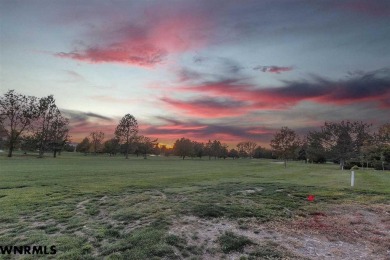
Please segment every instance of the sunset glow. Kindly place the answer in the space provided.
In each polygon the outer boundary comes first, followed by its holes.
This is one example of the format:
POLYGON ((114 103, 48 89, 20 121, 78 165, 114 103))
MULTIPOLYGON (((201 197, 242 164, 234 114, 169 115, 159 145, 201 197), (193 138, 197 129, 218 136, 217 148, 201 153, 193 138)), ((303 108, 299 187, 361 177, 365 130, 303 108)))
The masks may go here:
POLYGON ((177 139, 184 137, 202 141, 217 139, 232 145, 244 140, 252 140, 266 146, 274 132, 283 126, 288 126, 302 134, 322 125, 324 121, 361 120, 379 125, 390 121, 390 9, 389 1, 350 0, 306 1, 93 1, 0 1, 1 46, 0 51, 0 89, 2 94, 11 89, 24 94, 41 97, 53 94, 63 114, 70 119, 72 142, 78 142, 92 131, 103 131, 107 137, 112 137, 116 126, 123 115, 130 113, 139 121, 140 134, 152 137, 169 146, 177 139))

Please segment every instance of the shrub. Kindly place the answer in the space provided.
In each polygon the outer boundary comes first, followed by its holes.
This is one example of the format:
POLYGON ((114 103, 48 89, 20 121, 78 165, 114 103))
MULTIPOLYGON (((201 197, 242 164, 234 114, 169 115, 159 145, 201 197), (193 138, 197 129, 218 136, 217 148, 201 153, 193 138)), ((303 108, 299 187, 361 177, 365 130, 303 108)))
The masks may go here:
POLYGON ((223 235, 218 238, 218 241, 220 245, 222 250, 224 253, 228 253, 232 251, 235 251, 242 252, 244 247, 247 245, 254 244, 251 240, 246 237, 237 235, 232 232, 225 232, 223 235))

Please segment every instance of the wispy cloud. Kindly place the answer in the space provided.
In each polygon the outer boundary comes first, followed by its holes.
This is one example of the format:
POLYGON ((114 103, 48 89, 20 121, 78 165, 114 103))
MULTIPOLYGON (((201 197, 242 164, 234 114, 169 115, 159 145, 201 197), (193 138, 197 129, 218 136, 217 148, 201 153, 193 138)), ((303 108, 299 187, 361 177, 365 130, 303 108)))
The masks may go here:
POLYGON ((328 80, 320 77, 316 77, 309 81, 284 81, 282 87, 272 87, 260 88, 252 84, 243 83, 238 79, 215 81, 217 82, 208 82, 198 85, 178 87, 177 89, 181 91, 207 95, 214 97, 229 97, 235 101, 248 102, 248 106, 254 110, 259 109, 285 109, 295 105, 303 101, 311 101, 324 104, 341 105, 346 105, 358 102, 371 102, 375 104, 380 108, 389 108, 390 92, 390 70, 385 69, 375 71, 359 75, 355 77, 337 81, 328 80))
POLYGON ((204 141, 216 139, 225 141, 226 142, 236 142, 241 140, 250 138, 259 141, 264 141, 269 139, 275 130, 261 127, 243 127, 227 125, 204 123, 196 121, 184 121, 161 117, 159 119, 164 121, 164 123, 160 125, 142 125, 142 132, 147 135, 152 136, 159 137, 163 139, 177 139, 181 137, 185 137, 200 141, 204 141))
POLYGON ((252 69, 254 70, 259 70, 263 72, 266 72, 279 74, 285 72, 292 71, 293 69, 293 67, 289 66, 291 67, 274 66, 257 66, 252 69))
POLYGON ((184 101, 165 97, 160 99, 167 104, 175 110, 180 112, 183 111, 187 114, 194 117, 209 118, 229 117, 236 116, 244 114, 248 112, 248 110, 246 106, 246 102, 241 101, 237 101, 229 99, 221 99, 211 98, 193 99, 184 101))
POLYGON ((69 119, 70 123, 69 127, 70 129, 70 133, 72 141, 78 142, 83 138, 87 136, 94 131, 100 131, 104 132, 108 136, 114 135, 113 134, 117 123, 111 118, 95 113, 89 112, 85 112, 73 110, 61 109, 62 114, 69 119))
POLYGON ((85 81, 85 78, 80 74, 74 71, 69 70, 65 70, 66 73, 70 81, 75 81, 73 82, 80 81, 85 81))
POLYGON ((69 118, 72 121, 77 122, 81 122, 86 121, 92 118, 96 118, 101 119, 107 121, 112 121, 113 119, 96 113, 88 112, 77 111, 75 110, 61 109, 61 111, 64 115, 64 116, 69 118))

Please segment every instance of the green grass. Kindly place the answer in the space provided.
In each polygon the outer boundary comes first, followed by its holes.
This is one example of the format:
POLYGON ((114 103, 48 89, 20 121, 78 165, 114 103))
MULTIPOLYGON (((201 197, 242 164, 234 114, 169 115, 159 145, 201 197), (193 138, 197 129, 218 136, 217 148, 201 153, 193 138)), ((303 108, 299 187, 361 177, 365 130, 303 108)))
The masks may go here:
POLYGON ((232 232, 226 232, 218 238, 218 241, 222 250, 224 253, 228 253, 233 251, 242 252, 245 246, 249 245, 253 243, 250 239, 246 238, 247 237, 237 235, 232 232))
MULTIPOLYGON (((386 203, 390 200, 390 172, 367 170, 355 170, 355 187, 350 188, 350 171, 340 171, 334 164, 314 165, 297 162, 289 162, 286 169, 281 165, 269 160, 253 160, 245 159, 235 160, 181 159, 173 157, 152 157, 146 160, 134 157, 127 160, 122 157, 94 156, 85 156, 81 154, 65 153, 55 159, 51 158, 38 159, 34 156, 15 155, 12 159, 0 156, 0 245, 24 245, 29 244, 58 245, 57 259, 93 259, 97 258, 118 259, 158 259, 163 258, 174 259, 176 249, 189 258, 198 256, 200 248, 188 245, 184 239, 168 233, 172 220, 185 215, 192 215, 206 219, 225 218, 244 223, 242 219, 255 218, 263 222, 291 217, 290 213, 307 214, 324 206, 337 203, 359 203, 363 204, 386 203), (315 203, 311 203, 306 200, 308 194, 316 195, 315 203)), ((277 257, 278 251, 259 250, 249 256, 256 257, 262 254, 277 257)))

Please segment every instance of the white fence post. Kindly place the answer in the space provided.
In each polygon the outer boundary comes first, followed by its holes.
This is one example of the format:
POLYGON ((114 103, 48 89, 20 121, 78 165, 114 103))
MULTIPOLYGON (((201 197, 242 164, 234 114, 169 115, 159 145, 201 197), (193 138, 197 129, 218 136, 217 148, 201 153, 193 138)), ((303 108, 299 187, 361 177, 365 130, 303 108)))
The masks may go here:
POLYGON ((351 171, 351 187, 355 186, 354 185, 355 176, 354 171, 351 171))

